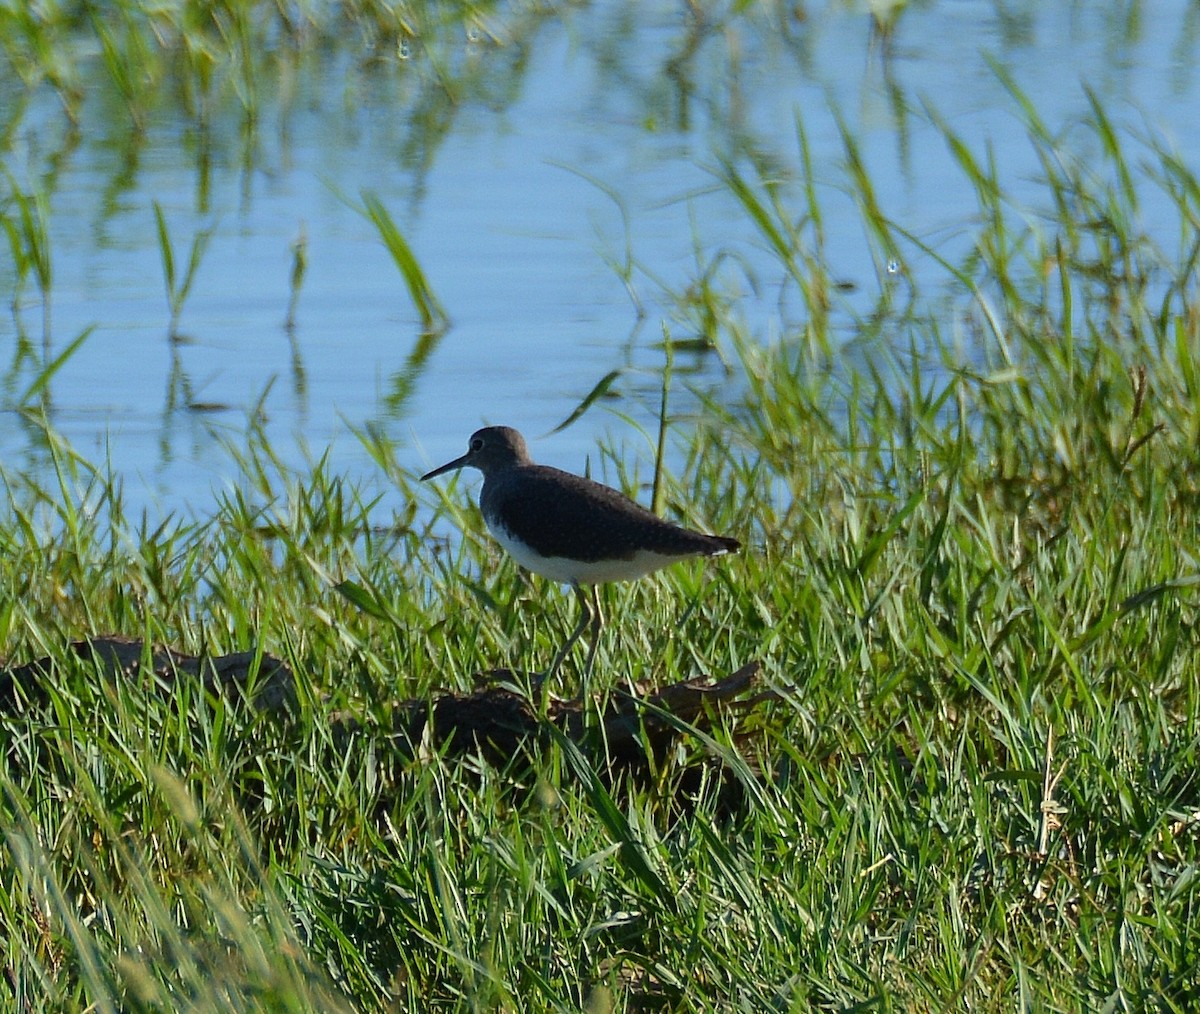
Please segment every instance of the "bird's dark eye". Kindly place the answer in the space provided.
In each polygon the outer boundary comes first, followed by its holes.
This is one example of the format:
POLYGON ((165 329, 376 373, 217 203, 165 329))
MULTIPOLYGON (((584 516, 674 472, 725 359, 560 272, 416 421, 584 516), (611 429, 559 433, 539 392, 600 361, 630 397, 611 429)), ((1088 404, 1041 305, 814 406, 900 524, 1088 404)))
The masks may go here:
POLYGON ((482 449, 484 442, 481 438, 477 438, 471 441, 470 450, 476 452, 482 449))

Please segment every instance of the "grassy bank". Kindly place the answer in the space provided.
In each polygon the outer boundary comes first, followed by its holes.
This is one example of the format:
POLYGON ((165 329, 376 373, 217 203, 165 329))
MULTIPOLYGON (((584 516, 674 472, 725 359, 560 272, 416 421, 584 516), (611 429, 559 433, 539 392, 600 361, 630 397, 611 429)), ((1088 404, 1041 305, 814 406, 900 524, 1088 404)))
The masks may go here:
MULTIPOLYGON (((746 331, 718 266, 679 296, 678 334, 696 320, 733 367, 726 390, 665 401, 698 406, 667 421, 683 467, 662 476, 664 512, 744 540, 744 553, 605 592, 610 623, 595 668, 607 684, 726 673, 759 658, 778 697, 666 763, 656 784, 608 787, 563 744, 548 740, 527 767, 399 754, 388 702, 469 687, 478 669, 544 665, 574 617, 569 596, 522 573, 489 542, 463 485, 419 486, 423 460, 364 433, 402 508, 383 510, 375 482, 282 467, 259 428, 228 453, 239 482, 211 517, 152 525, 124 511, 119 481, 44 431, 59 481, 47 486, 9 470, 0 502, 0 641, 9 659, 56 658, 39 700, 9 699, 0 718, 4 1004, 34 1009, 759 1010, 1193 1010, 1200 1001, 1197 564, 1200 325, 1196 270, 1200 186, 1166 147, 1121 137, 1099 107, 1078 132, 1088 158, 1050 135, 1026 102, 1026 129, 1046 171, 1038 208, 1014 206, 995 167, 946 129, 945 138, 980 200, 969 255, 943 267, 944 291, 913 292, 906 265, 939 254, 879 212, 848 148, 847 186, 858 199, 882 267, 877 305, 861 316, 852 357, 829 321, 838 289, 822 257, 819 212, 801 170, 791 185, 747 160, 723 177, 777 256, 779 277, 803 319, 772 343, 746 331), (258 647, 284 659, 298 675, 298 704, 285 718, 201 692, 185 679, 165 695, 138 672, 114 683, 67 652, 68 641, 108 630, 200 654, 258 647), (734 806, 715 783, 678 799, 682 769, 707 750, 723 757, 744 791, 734 806), (1168 235, 1141 232, 1138 197, 1151 187, 1171 195, 1178 217, 1168 235), (343 714, 359 719, 348 737, 330 731, 343 714)), ((638 477, 647 480, 655 439, 647 436, 638 477)), ((611 475, 635 465, 608 448, 611 475)))

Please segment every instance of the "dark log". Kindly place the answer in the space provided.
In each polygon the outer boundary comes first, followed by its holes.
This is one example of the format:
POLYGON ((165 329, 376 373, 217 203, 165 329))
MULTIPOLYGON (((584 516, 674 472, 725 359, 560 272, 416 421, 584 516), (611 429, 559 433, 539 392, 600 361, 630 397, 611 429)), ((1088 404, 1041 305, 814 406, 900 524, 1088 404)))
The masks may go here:
MULTIPOLYGON (((181 677, 196 679, 208 691, 235 692, 261 711, 280 711, 291 708, 295 701, 295 680, 290 668, 278 658, 265 653, 260 657, 253 651, 206 657, 192 656, 166 648, 148 646, 142 640, 112 635, 70 642, 66 649, 83 664, 92 666, 100 677, 112 680, 133 678, 148 672, 160 690, 168 693, 181 677)), ((50 656, 17 666, 0 668, 0 713, 11 713, 46 701, 45 683, 58 663, 50 656)))
POLYGON ((748 710, 777 695, 759 685, 760 662, 749 663, 730 676, 714 682, 707 677, 697 677, 655 690, 643 682, 625 689, 611 689, 597 719, 595 703, 549 697, 545 707, 545 719, 540 718, 540 701, 514 686, 516 673, 499 669, 478 677, 487 684, 466 695, 445 694, 429 702, 404 701, 394 705, 394 730, 407 740, 408 751, 415 755, 428 735, 428 745, 452 754, 479 751, 492 763, 503 763, 527 745, 545 738, 544 721, 560 729, 566 737, 582 745, 603 747, 608 759, 618 764, 647 763, 646 749, 660 759, 682 733, 681 724, 707 730, 718 715, 748 710))
MULTIPOLYGON (((467 694, 444 693, 430 699, 393 702, 391 732, 400 755, 415 758, 437 751, 452 755, 477 753, 498 766, 548 738, 550 725, 577 744, 600 770, 646 775, 690 729, 707 730, 722 716, 746 711, 775 698, 775 691, 760 686, 761 664, 752 661, 724 679, 694 678, 655 689, 644 683, 607 691, 603 704, 564 699, 542 694, 536 678, 498 669, 480 676, 481 686, 467 694)), ((92 666, 100 677, 111 680, 151 677, 151 687, 168 695, 180 679, 195 679, 208 691, 236 695, 256 709, 285 719, 295 712, 295 679, 289 667, 275 656, 248 651, 209 657, 195 657, 126 637, 103 636, 70 643, 69 652, 83 665, 92 666)), ((49 657, 0 670, 0 713, 12 714, 36 707, 47 700, 45 685, 59 662, 49 657)), ((334 713, 329 720, 344 741, 369 729, 359 717, 334 713)))

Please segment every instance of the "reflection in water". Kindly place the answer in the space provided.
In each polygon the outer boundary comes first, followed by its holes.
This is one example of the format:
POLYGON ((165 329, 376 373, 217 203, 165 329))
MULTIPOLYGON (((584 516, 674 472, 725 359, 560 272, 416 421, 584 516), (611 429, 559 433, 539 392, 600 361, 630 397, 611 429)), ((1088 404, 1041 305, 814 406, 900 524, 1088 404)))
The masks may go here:
POLYGON ((94 211, 94 241, 100 249, 112 242, 111 230, 113 224, 127 208, 132 195, 136 195, 142 164, 142 158, 147 145, 147 136, 122 117, 110 120, 101 115, 98 125, 106 132, 89 141, 90 158, 96 167, 96 175, 100 182, 100 193, 94 211))
POLYGON ((442 332, 422 331, 402 368, 392 375, 390 391, 385 399, 389 417, 394 419, 403 417, 407 410, 407 405, 414 391, 417 381, 423 372, 431 354, 437 348, 442 332))
POLYGON ((306 230, 301 222, 300 232, 292 246, 292 268, 290 278, 290 292, 284 328, 289 344, 292 388, 297 414, 302 421, 308 418, 308 377, 297 332, 296 315, 308 261, 306 230))

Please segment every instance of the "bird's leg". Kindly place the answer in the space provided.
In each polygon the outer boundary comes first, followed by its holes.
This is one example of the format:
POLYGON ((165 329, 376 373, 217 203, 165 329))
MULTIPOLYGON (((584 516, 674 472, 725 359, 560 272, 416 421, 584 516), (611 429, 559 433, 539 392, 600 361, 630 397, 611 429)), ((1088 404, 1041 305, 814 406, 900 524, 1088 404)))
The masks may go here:
POLYGON ((591 640, 581 681, 581 694, 586 701, 588 686, 593 667, 603 623, 603 615, 601 609, 598 585, 590 585, 591 628, 591 640))
POLYGON ((547 683, 554 678, 560 664, 592 620, 592 613, 587 594, 579 584, 573 584, 572 586, 580 604, 580 617, 577 625, 555 656, 544 678, 547 683))

